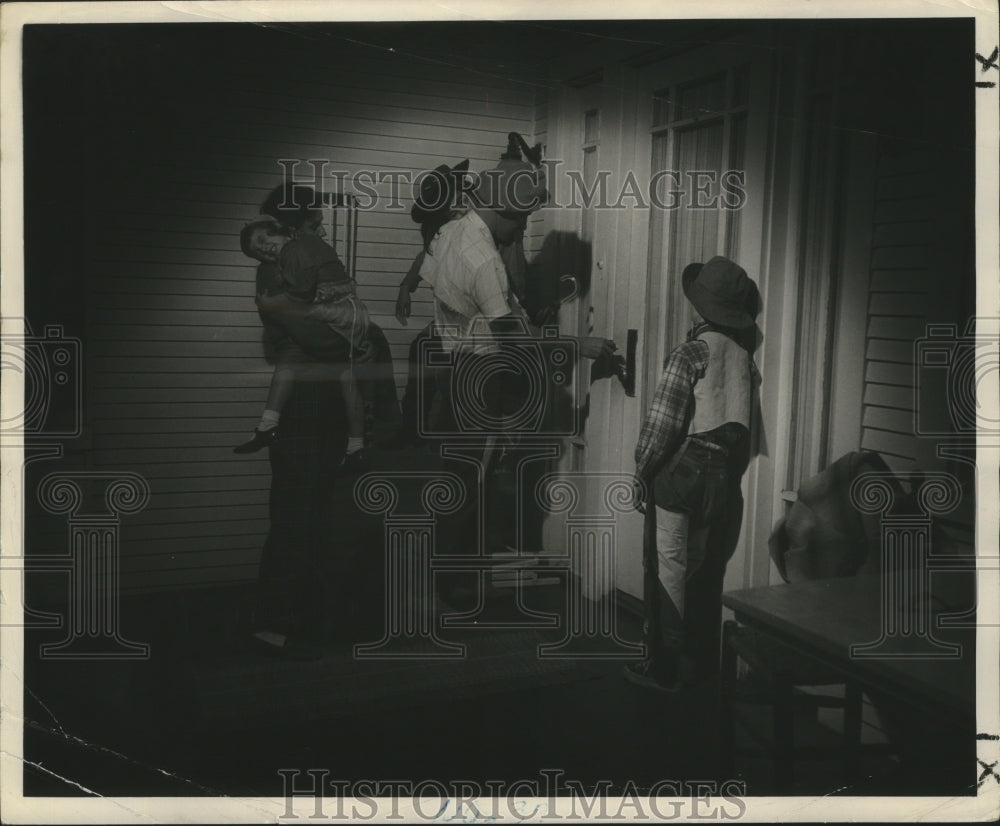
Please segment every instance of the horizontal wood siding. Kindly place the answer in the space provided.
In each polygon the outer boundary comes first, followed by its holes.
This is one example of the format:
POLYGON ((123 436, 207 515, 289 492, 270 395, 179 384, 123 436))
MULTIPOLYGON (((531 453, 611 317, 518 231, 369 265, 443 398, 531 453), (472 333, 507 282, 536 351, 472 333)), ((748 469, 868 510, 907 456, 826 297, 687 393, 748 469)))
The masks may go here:
MULTIPOLYGON (((962 154, 941 149, 904 148, 882 140, 876 178, 875 205, 866 330, 862 448, 879 451, 893 469, 901 471, 943 469, 962 474, 966 471, 942 460, 936 453, 939 443, 957 438, 950 423, 932 435, 928 429, 948 422, 949 394, 942 383, 939 391, 926 392, 927 382, 939 379, 919 364, 918 351, 931 325, 945 325, 954 331, 957 347, 975 307, 969 229, 960 222, 971 212, 968 189, 962 189, 967 167, 962 154)), ((971 523, 972 493, 964 499, 957 520, 971 523)))
MULTIPOLYGON (((424 58, 393 55, 339 41, 335 49, 303 40, 296 49, 284 44, 211 72, 184 71, 181 50, 148 58, 130 77, 115 76, 112 65, 97 86, 96 96, 133 95, 144 116, 132 118, 123 106, 112 128, 135 132, 133 141, 93 144, 95 177, 103 182, 103 195, 93 206, 93 237, 87 295, 88 420, 93 468, 138 471, 149 481, 153 496, 144 511, 122 519, 123 585, 126 590, 226 582, 253 578, 266 532, 269 472, 265 453, 237 457, 230 448, 249 436, 262 410, 272 370, 264 355, 261 324, 254 303, 254 264, 239 252, 238 232, 255 217, 267 192, 283 180, 278 158, 326 159, 325 189, 338 188, 329 172, 368 172, 379 201, 375 209, 359 212, 356 273, 360 295, 391 344, 399 387, 405 383, 408 344, 431 317, 431 294, 423 285, 416 293, 408 326, 400 326, 393 316, 398 284, 421 246, 418 230, 409 217, 412 190, 405 184, 391 206, 391 182, 377 180, 378 173, 395 170, 411 174, 468 157, 473 171, 494 167, 512 129, 532 136, 536 124, 534 91, 512 77, 461 72, 424 58), (150 114, 156 106, 166 107, 159 119, 150 114)), ((300 163, 298 177, 311 176, 311 168, 300 163)))
POLYGON ((893 469, 905 471, 915 468, 923 457, 919 440, 914 433, 914 344, 924 333, 928 319, 931 279, 935 277, 933 252, 934 234, 929 229, 935 213, 933 202, 927 196, 926 180, 931 173, 929 154, 909 155, 908 163, 902 164, 882 147, 877 171, 871 269, 867 317, 865 361, 864 406, 862 422, 862 448, 879 451, 893 469))

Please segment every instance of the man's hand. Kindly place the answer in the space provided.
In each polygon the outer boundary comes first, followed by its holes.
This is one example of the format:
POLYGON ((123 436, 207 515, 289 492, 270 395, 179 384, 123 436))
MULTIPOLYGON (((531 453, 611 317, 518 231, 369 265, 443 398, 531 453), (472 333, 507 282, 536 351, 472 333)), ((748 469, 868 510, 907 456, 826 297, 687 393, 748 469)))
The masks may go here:
POLYGON ((421 280, 420 275, 420 270, 424 261, 426 253, 422 250, 413 261, 407 273, 399 285, 395 311, 395 316, 400 325, 407 326, 407 320, 411 314, 411 293, 415 291, 421 280))
POLYGON ((395 307, 395 317, 400 324, 404 326, 408 325, 408 319, 411 314, 411 301, 410 292, 405 284, 400 286, 395 307))
POLYGON ((609 357, 617 350, 617 346, 613 340, 605 339, 598 337, 576 337, 579 354, 590 359, 599 359, 603 357, 609 357))

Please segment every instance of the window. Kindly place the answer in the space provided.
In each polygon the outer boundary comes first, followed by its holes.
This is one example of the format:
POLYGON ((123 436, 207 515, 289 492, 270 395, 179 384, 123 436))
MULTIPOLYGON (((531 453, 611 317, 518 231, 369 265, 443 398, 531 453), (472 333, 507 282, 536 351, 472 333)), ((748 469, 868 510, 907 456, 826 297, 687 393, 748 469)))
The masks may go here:
POLYGON ((654 202, 650 217, 649 268, 652 279, 671 285, 666 293, 668 336, 676 343, 690 325, 691 311, 682 294, 679 275, 687 264, 705 261, 718 254, 736 258, 740 240, 740 211, 731 208, 732 200, 724 188, 737 182, 726 174, 732 171, 742 173, 745 165, 747 136, 748 66, 740 66, 712 76, 659 89, 652 95, 651 162, 654 202))

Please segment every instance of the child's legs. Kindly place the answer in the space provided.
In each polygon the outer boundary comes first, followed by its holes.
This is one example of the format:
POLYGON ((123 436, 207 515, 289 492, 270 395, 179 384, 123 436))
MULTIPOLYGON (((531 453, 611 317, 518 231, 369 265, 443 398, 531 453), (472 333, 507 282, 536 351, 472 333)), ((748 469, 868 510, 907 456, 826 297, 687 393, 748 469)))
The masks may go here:
POLYGON ((363 396, 351 370, 346 368, 340 375, 340 386, 345 408, 349 438, 363 438, 365 431, 365 409, 363 396))
POLYGON ((280 414, 291 395, 294 385, 296 373, 294 367, 289 364, 280 364, 275 367, 264 409, 280 414))
POLYGON ((687 573, 689 533, 689 516, 684 513, 666 510, 656 506, 656 523, 657 573, 659 582, 675 609, 678 618, 682 618, 684 613, 684 596, 687 573))

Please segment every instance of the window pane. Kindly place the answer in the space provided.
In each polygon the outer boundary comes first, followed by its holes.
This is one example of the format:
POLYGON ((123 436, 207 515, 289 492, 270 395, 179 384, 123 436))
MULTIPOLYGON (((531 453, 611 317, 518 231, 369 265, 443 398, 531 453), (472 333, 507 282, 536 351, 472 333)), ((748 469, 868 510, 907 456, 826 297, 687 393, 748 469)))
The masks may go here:
MULTIPOLYGON (((665 270, 657 275, 669 284, 670 305, 667 309, 668 325, 667 334, 669 342, 676 343, 681 341, 691 322, 691 309, 682 292, 680 277, 684 267, 693 262, 704 262, 719 253, 720 235, 720 208, 694 209, 690 207, 698 197, 696 172, 715 172, 717 182, 722 165, 723 122, 716 122, 675 131, 673 168, 681 173, 680 184, 680 206, 667 213, 668 233, 665 270)), ((707 191, 709 199, 718 192, 718 183, 707 191)))
MULTIPOLYGON (((747 131, 747 116, 744 114, 733 118, 731 122, 729 170, 745 172, 746 139, 747 131)), ((730 209, 728 213, 727 233, 725 254, 732 259, 738 259, 741 222, 741 209, 730 209)), ((726 198, 726 193, 721 194, 726 198)))
MULTIPOLYGON (((694 262, 704 262, 719 252, 719 241, 718 233, 719 217, 717 209, 691 209, 697 197, 695 171, 715 172, 717 181, 722 169, 722 151, 723 123, 714 123, 707 125, 677 131, 674 168, 682 172, 681 187, 685 192, 683 207, 674 211, 671 238, 671 271, 666 277, 676 278, 687 264, 694 262)), ((713 187, 708 196, 715 194, 713 187)))
POLYGON ((584 119, 584 143, 591 143, 596 142, 599 138, 599 129, 600 117, 599 110, 595 109, 586 112, 584 119))
POLYGON ((702 118, 716 114, 724 110, 726 89, 725 74, 710 79, 696 82, 679 88, 677 99, 677 108, 674 119, 679 120, 694 118, 702 118))

